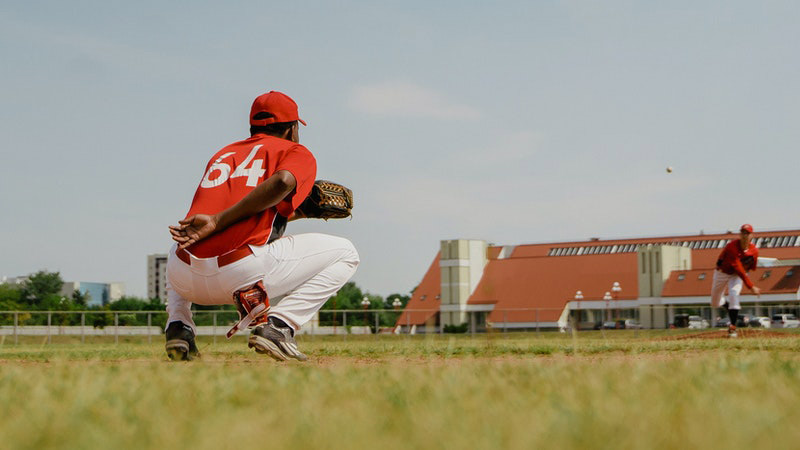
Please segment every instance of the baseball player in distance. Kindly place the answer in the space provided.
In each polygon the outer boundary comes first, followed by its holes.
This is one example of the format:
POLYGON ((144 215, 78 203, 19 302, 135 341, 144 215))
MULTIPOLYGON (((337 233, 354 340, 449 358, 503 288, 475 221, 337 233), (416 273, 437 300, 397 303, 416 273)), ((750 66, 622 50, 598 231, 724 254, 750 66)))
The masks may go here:
POLYGON ((754 285, 746 273, 756 268, 759 251, 751 241, 753 229, 750 224, 741 225, 739 238, 731 241, 725 246, 718 259, 712 282, 711 303, 712 307, 720 307, 724 305, 727 308, 730 320, 728 335, 733 338, 737 337, 736 324, 741 307, 740 296, 743 284, 753 291, 760 298, 760 289, 754 285), (726 304, 723 296, 726 286, 728 290, 728 299, 726 304))
POLYGON ((282 236, 288 221, 304 217, 297 209, 307 197, 315 182, 316 160, 310 151, 299 143, 299 123, 306 124, 299 118, 297 104, 283 93, 272 91, 256 98, 250 112, 250 137, 222 148, 209 160, 186 217, 169 229, 175 244, 169 252, 167 267, 168 319, 166 333, 166 352, 172 360, 187 360, 199 356, 195 341, 196 330, 190 308, 192 303, 207 305, 236 304, 241 320, 228 332, 228 337, 245 327, 252 330, 248 346, 277 360, 308 359, 298 348, 293 334, 304 324, 353 276, 359 263, 359 256, 351 242, 343 238, 316 233, 282 236))

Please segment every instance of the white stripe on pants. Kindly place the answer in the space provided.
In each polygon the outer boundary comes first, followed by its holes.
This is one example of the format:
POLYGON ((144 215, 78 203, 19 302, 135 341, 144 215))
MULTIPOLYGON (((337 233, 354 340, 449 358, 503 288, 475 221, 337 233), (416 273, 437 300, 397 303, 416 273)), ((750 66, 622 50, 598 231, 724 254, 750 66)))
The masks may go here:
POLYGON ((740 296, 743 285, 743 281, 737 274, 727 274, 715 269, 713 277, 711 296, 711 305, 714 307, 721 307, 723 303, 723 296, 726 286, 728 289, 728 304, 729 309, 741 310, 740 296))
POLYGON ((350 241, 339 237, 315 233, 286 236, 262 247, 250 246, 254 254, 232 264, 220 268, 216 267, 216 258, 201 259, 191 256, 191 266, 175 257, 175 245, 170 252, 167 267, 168 323, 179 320, 194 327, 190 307, 192 303, 208 305, 232 304, 234 291, 250 286, 259 280, 263 281, 271 303, 270 316, 275 316, 297 329, 312 319, 326 301, 340 289, 354 274, 359 263, 358 253, 350 241))

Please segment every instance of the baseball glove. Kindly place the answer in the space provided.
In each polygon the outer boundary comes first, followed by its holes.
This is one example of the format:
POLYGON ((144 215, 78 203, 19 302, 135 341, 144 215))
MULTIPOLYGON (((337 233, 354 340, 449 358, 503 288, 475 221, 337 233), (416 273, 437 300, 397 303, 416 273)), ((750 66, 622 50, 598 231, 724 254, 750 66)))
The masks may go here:
POLYGON ((353 207, 353 195, 351 190, 341 185, 334 182, 323 180, 317 180, 311 190, 309 195, 297 209, 301 214, 307 218, 338 219, 352 216, 351 211, 353 207))

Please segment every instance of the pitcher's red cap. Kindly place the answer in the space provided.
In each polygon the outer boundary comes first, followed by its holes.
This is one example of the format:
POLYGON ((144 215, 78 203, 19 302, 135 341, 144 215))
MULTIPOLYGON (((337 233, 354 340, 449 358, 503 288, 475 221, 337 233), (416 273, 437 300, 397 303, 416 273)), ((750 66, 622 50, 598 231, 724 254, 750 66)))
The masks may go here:
POLYGON ((743 224, 740 229, 740 231, 744 232, 753 233, 753 229, 752 225, 748 224, 743 224))
POLYGON ((298 109, 296 102, 286 95, 277 91, 271 91, 257 97, 252 104, 250 115, 250 125, 255 126, 263 126, 275 123, 298 121, 306 126, 306 122, 299 118, 298 109), (253 118, 259 113, 268 113, 269 117, 257 120, 253 118))

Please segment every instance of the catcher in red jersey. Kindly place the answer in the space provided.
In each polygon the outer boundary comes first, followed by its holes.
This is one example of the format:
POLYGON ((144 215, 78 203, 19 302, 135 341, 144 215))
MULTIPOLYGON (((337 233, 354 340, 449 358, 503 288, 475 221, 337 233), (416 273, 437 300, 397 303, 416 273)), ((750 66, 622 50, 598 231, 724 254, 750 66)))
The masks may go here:
POLYGON ((199 355, 194 339, 196 332, 190 307, 192 303, 207 305, 235 304, 241 319, 228 332, 228 337, 243 329, 252 329, 247 345, 278 360, 294 359, 305 360, 306 356, 298 350, 294 335, 354 274, 359 263, 359 256, 351 242, 344 238, 314 233, 283 236, 287 222, 305 216, 299 209, 315 185, 316 161, 310 150, 299 144, 299 123, 306 124, 299 116, 296 103, 283 93, 272 91, 256 98, 250 112, 250 137, 222 148, 209 160, 186 217, 169 229, 175 243, 169 253, 167 267, 168 318, 166 351, 171 359, 186 360, 199 355))
POLYGON ((720 254, 714 274, 712 284, 711 301, 712 307, 720 307, 724 305, 727 309, 730 320, 728 333, 730 337, 736 337, 736 323, 741 306, 740 297, 743 283, 757 295, 760 296, 760 289, 754 285, 746 273, 755 269, 757 265, 759 250, 751 241, 753 229, 750 224, 741 225, 739 238, 728 243, 720 254), (723 298, 726 286, 728 290, 727 304, 723 298))

